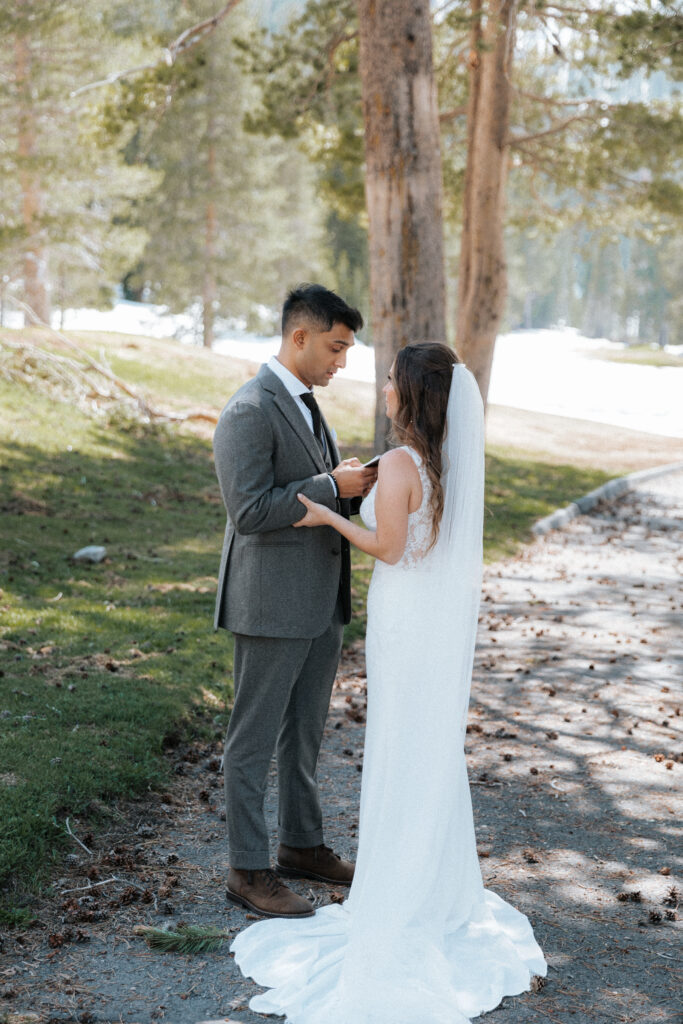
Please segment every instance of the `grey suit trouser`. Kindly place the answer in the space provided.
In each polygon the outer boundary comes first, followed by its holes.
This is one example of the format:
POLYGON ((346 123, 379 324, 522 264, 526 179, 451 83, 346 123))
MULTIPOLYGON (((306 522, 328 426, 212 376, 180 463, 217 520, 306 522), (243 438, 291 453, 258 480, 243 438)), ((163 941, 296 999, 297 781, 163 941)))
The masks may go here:
POLYGON ((276 751, 278 771, 278 827, 280 842, 303 849, 323 843, 322 815, 316 778, 317 762, 333 684, 340 656, 343 626, 341 603, 338 599, 330 626, 316 639, 289 639, 234 635, 234 678, 235 698, 226 737, 224 763, 224 779, 230 864, 233 868, 257 870, 270 866, 268 835, 264 817, 264 798, 272 755, 276 751))

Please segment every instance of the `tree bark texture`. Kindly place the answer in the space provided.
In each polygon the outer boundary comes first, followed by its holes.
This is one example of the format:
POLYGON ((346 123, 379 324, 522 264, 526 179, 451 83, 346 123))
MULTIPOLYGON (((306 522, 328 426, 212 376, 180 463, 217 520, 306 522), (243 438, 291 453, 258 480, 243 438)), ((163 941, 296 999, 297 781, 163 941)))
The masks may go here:
MULTIPOLYGON (((31 54, 27 38, 17 33, 14 46, 15 62, 15 81, 19 98, 18 137, 19 174, 22 202, 22 217, 26 240, 23 277, 25 301, 35 315, 35 319, 49 324, 50 304, 46 281, 46 257, 40 234, 41 195, 39 178, 35 168, 36 146, 36 134, 35 115, 31 90, 31 54)), ((33 318, 30 314, 24 313, 25 323, 32 322, 33 318)))
POLYGON ((445 291, 442 225, 442 186, 438 108, 432 64, 431 22, 429 0, 358 0, 361 81, 364 119, 366 171, 365 182, 369 229, 371 312, 376 368, 376 392, 375 443, 377 451, 385 451, 388 428, 381 391, 397 350, 409 343, 446 340, 445 291))
POLYGON ((203 346, 209 349, 213 347, 216 298, 216 241, 217 227, 215 198, 217 186, 216 157, 216 146, 215 89, 215 79, 213 51, 210 47, 207 53, 207 94, 206 98, 207 112, 206 138, 207 142, 207 156, 206 199, 204 233, 204 261, 202 291, 203 346))
POLYGON ((216 213, 214 196, 215 178, 215 142, 212 137, 209 141, 208 157, 209 167, 209 192, 205 209, 204 266, 202 296, 203 328, 203 347, 212 348, 214 340, 215 305, 216 293, 215 268, 216 228, 216 213))
POLYGON ((467 118, 467 155, 458 290, 456 345, 459 354, 476 378, 485 404, 487 399, 496 335, 503 314, 507 290, 507 274, 503 236, 509 146, 508 141, 511 91, 510 78, 518 0, 471 0, 472 23, 469 62, 470 83, 467 118))

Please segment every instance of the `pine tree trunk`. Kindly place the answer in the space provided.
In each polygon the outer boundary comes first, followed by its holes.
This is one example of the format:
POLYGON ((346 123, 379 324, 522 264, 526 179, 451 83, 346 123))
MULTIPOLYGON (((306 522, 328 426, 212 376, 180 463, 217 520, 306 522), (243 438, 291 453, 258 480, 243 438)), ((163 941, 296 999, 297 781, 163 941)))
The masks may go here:
POLYGON ((18 140, 19 176, 22 200, 22 217, 26 238, 23 281, 25 301, 34 315, 24 313, 25 324, 38 320, 49 324, 50 304, 46 281, 46 262, 44 249, 40 236, 39 220, 41 211, 41 195, 39 178, 32 164, 35 158, 36 142, 35 118, 31 92, 31 54, 27 38, 19 33, 15 37, 15 81, 19 99, 18 140))
POLYGON ((508 164, 508 136, 511 86, 509 78, 514 44, 517 0, 471 0, 472 22, 469 65, 470 83, 467 120, 467 158, 458 291, 457 346, 459 354, 474 374, 485 402, 487 398, 496 336, 504 310, 507 288, 507 274, 503 238, 506 187, 508 164))
POLYGON ((214 53, 213 48, 209 45, 206 64, 207 84, 206 96, 207 112, 207 198, 205 211, 204 266, 202 290, 203 328, 203 346, 210 349, 213 345, 214 339, 215 304, 216 296, 215 262, 216 258, 216 208, 215 199, 217 184, 216 161, 216 122, 214 105, 216 101, 214 89, 215 82, 214 53))
POLYGON ((376 370, 375 450, 385 450, 388 427, 381 391, 397 350, 409 343, 446 340, 444 263, 442 228, 442 190, 438 110, 432 63, 430 0, 396 0, 390 4, 367 0, 358 0, 361 78, 365 134, 366 173, 365 181, 369 228, 371 311, 376 370))
POLYGON ((216 290, 214 272, 216 226, 215 203, 211 196, 207 203, 205 217, 205 236, 204 253, 205 259, 202 294, 203 332, 202 340, 204 348, 212 348, 214 339, 215 302, 216 290))
MULTIPOLYGON (((584 300, 584 313, 581 331, 588 336, 595 338, 603 337, 610 338, 613 332, 614 316, 612 305, 612 292, 617 283, 614 275, 610 275, 608 262, 610 254, 606 245, 600 245, 595 249, 590 264, 590 273, 584 300)), ((630 318, 627 312, 623 318, 623 322, 620 340, 635 340, 628 337, 628 322, 630 318)))

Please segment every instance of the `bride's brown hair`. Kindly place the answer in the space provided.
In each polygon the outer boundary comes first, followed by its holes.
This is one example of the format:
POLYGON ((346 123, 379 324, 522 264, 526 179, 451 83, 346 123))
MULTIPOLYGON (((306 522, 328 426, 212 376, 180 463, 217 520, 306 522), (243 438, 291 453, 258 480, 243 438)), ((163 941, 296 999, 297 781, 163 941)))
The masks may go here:
POLYGON ((431 486, 432 535, 430 549, 436 541, 443 512, 444 494, 441 482, 442 468, 442 444, 444 437, 448 402, 454 364, 459 361, 454 351, 445 345, 436 343, 425 343, 405 346, 397 354, 393 368, 393 383, 398 397, 398 410, 392 425, 392 436, 400 444, 408 444, 415 448, 422 458, 431 486))

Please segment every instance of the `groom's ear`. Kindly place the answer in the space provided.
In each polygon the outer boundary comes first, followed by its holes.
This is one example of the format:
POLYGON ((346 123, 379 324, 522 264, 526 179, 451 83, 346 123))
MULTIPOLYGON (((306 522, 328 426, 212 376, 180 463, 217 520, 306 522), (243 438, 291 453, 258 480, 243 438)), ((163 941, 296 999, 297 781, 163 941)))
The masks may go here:
POLYGON ((300 350, 304 348, 307 333, 305 329, 301 327, 297 327, 292 333, 292 341, 296 348, 300 350))

